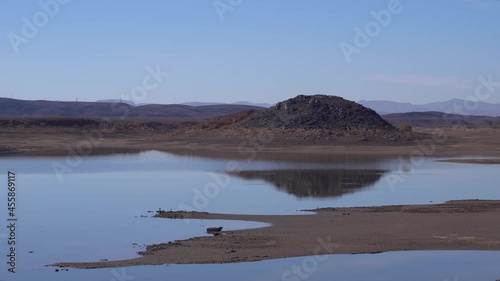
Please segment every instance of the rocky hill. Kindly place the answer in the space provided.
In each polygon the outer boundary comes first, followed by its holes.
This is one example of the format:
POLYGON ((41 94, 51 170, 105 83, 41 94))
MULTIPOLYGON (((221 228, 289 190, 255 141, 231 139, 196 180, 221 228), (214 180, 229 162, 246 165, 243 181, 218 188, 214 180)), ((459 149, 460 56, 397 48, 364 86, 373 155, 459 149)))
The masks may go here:
POLYGON ((349 101, 337 96, 317 95, 310 96, 301 95, 278 103, 274 107, 257 112, 241 122, 240 126, 245 127, 292 129, 324 129, 337 130, 366 129, 393 130, 393 126, 386 121, 374 111, 352 101, 349 101))
POLYGON ((186 130, 180 131, 178 135, 188 135, 205 139, 209 138, 238 139, 266 135, 268 139, 275 143, 288 144, 353 143, 358 142, 387 143, 385 142, 398 143, 409 142, 413 137, 412 132, 402 132, 389 123, 374 111, 361 105, 337 96, 317 95, 308 96, 304 95, 298 96, 278 103, 274 106, 267 109, 245 111, 218 117, 186 130))

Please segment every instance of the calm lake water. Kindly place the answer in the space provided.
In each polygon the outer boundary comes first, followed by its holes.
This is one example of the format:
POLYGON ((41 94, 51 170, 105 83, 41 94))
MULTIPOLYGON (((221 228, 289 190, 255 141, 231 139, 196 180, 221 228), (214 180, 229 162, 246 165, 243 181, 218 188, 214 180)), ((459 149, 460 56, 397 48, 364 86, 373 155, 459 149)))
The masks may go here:
MULTIPOLYGON (((150 151, 145 153, 88 157, 78 161, 64 157, 0 158, 1 185, 0 198, 6 196, 7 171, 15 171, 17 184, 17 274, 7 273, 7 261, 6 227, 0 228, 0 280, 198 280, 207 276, 211 280, 282 280, 282 274, 295 264, 300 265, 305 258, 297 258, 253 263, 218 265, 180 265, 127 268, 125 278, 121 269, 55 271, 43 265, 64 261, 94 261, 102 259, 119 259, 136 257, 143 245, 205 235, 205 227, 223 225, 225 230, 266 226, 261 223, 230 221, 176 220, 154 219, 148 211, 178 209, 228 213, 266 214, 295 214, 304 209, 338 206, 367 206, 405 204, 426 204, 458 199, 500 199, 500 191, 496 178, 499 165, 482 165, 443 163, 430 159, 420 162, 398 159, 317 159, 311 157, 305 161, 255 161, 201 158, 150 151), (62 165, 69 168, 60 173, 62 165), (53 168, 59 166, 59 174, 53 168)), ((308 280, 334 279, 339 280, 500 280, 500 252, 412 252, 388 253, 377 255, 345 255, 328 257, 308 276, 308 280)), ((6 225, 7 205, 3 198, 0 203, 0 225, 6 225)))

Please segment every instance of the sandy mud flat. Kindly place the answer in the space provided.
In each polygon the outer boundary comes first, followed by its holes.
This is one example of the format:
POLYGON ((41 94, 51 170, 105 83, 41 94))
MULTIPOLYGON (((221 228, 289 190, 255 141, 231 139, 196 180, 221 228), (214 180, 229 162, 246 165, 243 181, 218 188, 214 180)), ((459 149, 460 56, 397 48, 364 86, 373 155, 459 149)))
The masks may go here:
POLYGON ((80 268, 95 268, 120 267, 144 265, 180 264, 233 263, 302 256, 333 254, 355 254, 413 250, 500 250, 500 201, 480 200, 466 200, 434 205, 414 205, 344 208, 327 208, 314 210, 314 215, 239 215, 190 212, 162 212, 157 214, 158 219, 204 219, 257 221, 272 224, 268 227, 234 231, 222 231, 221 235, 198 237, 148 246, 139 258, 118 261, 70 263, 57 263, 52 266, 80 268))

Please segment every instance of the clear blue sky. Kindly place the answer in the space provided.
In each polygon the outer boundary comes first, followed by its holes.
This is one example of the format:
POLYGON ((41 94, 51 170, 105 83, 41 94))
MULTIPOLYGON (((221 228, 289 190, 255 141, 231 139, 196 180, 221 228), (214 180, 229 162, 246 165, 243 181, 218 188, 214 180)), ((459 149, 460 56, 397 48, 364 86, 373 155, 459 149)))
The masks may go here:
MULTIPOLYGON (((167 103, 193 101, 212 101, 233 102, 243 100, 272 103, 301 94, 327 93, 339 95, 351 100, 376 99, 421 103, 467 97, 474 93, 478 76, 493 75, 493 80, 500 82, 500 0, 400 0, 402 11, 391 16, 391 21, 374 36, 369 44, 347 62, 340 47, 341 42, 354 45, 355 27, 363 29, 373 18, 370 12, 386 9, 390 0, 216 0, 228 5, 241 3, 222 13, 222 21, 214 6, 214 0, 149 0, 139 1, 117 0, 72 0, 62 6, 33 37, 17 45, 19 52, 15 52, 11 42, 12 33, 22 37, 23 16, 32 22, 34 16, 44 13, 38 1, 3 0, 0 5, 0 96, 24 99, 79 100, 117 99, 130 93, 147 75, 146 67, 159 65, 161 70, 170 74, 159 86, 147 92, 144 102, 167 103)), ((500 102, 500 89, 487 101, 500 102)))

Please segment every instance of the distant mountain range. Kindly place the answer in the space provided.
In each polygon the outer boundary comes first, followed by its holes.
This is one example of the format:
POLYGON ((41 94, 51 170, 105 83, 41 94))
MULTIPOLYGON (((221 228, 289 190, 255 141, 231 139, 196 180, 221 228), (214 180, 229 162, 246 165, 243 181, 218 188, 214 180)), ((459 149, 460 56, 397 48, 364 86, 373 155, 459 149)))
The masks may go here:
MULTIPOLYGON (((271 104, 265 103, 254 103, 246 101, 240 101, 232 103, 210 102, 202 102, 192 101, 194 102, 190 102, 180 103, 180 105, 196 106, 200 106, 221 105, 242 105, 255 106, 259 107, 268 108, 272 106, 271 104)), ((132 101, 124 100, 109 99, 107 100, 99 100, 96 102, 118 103, 125 103, 134 106, 151 105, 147 103, 137 104, 132 101)))
POLYGON ((141 105, 137 106, 121 102, 104 101, 100 102, 72 102, 54 101, 38 100, 34 101, 5 98, 0 98, 0 117, 101 117, 118 118, 122 116, 132 118, 159 118, 177 120, 207 120, 219 116, 238 112, 250 109, 263 109, 260 107, 247 105, 231 104, 223 104, 199 106, 192 106, 176 104, 165 105, 157 104, 141 105))
MULTIPOLYGON (((255 106, 259 107, 268 108, 272 106, 271 104, 265 103, 254 103, 246 101, 237 101, 239 102, 230 103, 228 104, 235 105, 240 105, 255 106)), ((198 106, 215 105, 222 105, 226 104, 227 105, 228 103, 208 102, 188 102, 184 103, 180 103, 184 105, 194 106, 198 106)))
MULTIPOLYGON (((159 118, 172 120, 199 121, 206 120, 223 115, 235 113, 251 109, 261 110, 271 106, 266 103, 254 103, 243 101, 231 104, 199 102, 193 102, 181 104, 153 104, 137 105, 132 102, 123 100, 103 100, 96 102, 70 102, 38 100, 34 101, 0 98, 0 117, 102 117, 117 118, 123 116, 134 118, 159 118)), ((391 123, 395 125, 406 123, 416 126, 434 125, 467 124, 475 125, 497 123, 500 118, 490 118, 494 117, 500 117, 500 104, 484 103, 478 103, 476 110, 468 112, 463 105, 474 106, 474 104, 467 104, 465 100, 455 99, 445 102, 439 102, 420 105, 387 101, 360 101, 359 103, 374 110, 391 123), (455 108, 462 108, 463 112, 455 108), (446 115, 442 113, 452 113, 446 115)))
POLYGON ((500 116, 500 103, 495 104, 491 103, 478 102, 477 104, 460 99, 454 99, 444 102, 437 102, 420 105, 417 105, 409 103, 403 103, 381 100, 376 100, 372 101, 362 100, 357 103, 359 103, 374 110, 378 113, 382 115, 397 113, 420 112, 440 112, 463 115, 488 116, 500 116), (475 110, 467 110, 472 108, 475 110))

